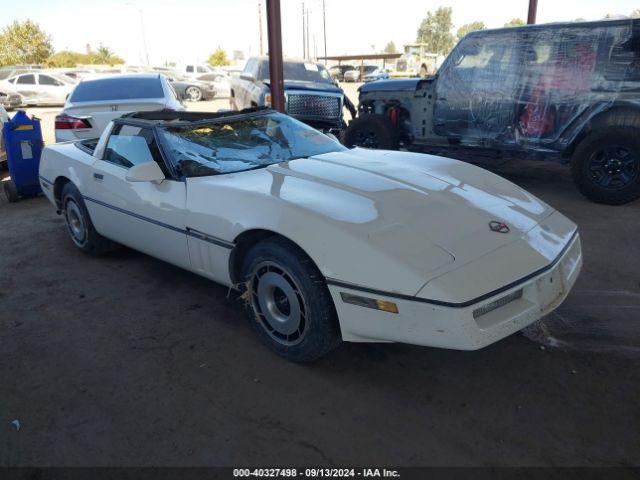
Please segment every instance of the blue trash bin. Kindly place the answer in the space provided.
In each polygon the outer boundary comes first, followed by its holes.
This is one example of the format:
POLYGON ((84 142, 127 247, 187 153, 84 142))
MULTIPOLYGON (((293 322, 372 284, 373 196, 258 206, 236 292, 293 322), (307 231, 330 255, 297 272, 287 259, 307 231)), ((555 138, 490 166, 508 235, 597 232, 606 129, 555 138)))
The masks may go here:
POLYGON ((15 202, 21 197, 37 196, 41 191, 39 180, 39 165, 43 144, 40 120, 34 117, 30 119, 24 111, 18 111, 10 121, 4 123, 2 131, 5 147, 10 178, 2 182, 4 192, 9 202, 15 202))

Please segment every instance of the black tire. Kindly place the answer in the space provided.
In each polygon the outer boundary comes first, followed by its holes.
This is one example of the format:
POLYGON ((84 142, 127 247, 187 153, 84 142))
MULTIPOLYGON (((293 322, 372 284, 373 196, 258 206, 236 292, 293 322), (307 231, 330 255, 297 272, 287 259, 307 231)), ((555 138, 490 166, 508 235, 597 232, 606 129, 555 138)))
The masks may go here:
POLYGON ((8 202, 13 203, 17 202, 20 199, 17 188, 15 184, 12 180, 7 180, 2 182, 3 184, 3 190, 8 202))
POLYGON ((190 86, 185 89, 185 95, 187 96, 187 100, 191 102, 198 102, 202 99, 203 95, 201 89, 195 86, 190 86))
POLYGON ((619 205, 628 203, 640 197, 640 137, 637 129, 629 127, 608 127, 588 134, 577 147, 572 157, 571 168, 574 182, 581 193, 594 202, 612 205, 619 205))
POLYGON ((281 357, 294 362, 310 362, 318 359, 339 346, 342 341, 335 307, 322 275, 310 258, 292 242, 282 238, 271 238, 256 245, 248 253, 243 262, 243 276, 247 290, 250 318, 251 325, 262 342, 281 357))
POLYGON ((399 131, 387 116, 376 114, 366 114, 351 121, 344 135, 344 145, 350 148, 357 146, 365 148, 391 150, 397 149, 399 145, 399 131))
POLYGON ((66 227, 72 241, 79 249, 88 254, 96 256, 109 252, 117 248, 117 244, 97 233, 94 227, 82 196, 74 184, 68 182, 63 188, 61 198, 61 209, 65 222, 66 227))

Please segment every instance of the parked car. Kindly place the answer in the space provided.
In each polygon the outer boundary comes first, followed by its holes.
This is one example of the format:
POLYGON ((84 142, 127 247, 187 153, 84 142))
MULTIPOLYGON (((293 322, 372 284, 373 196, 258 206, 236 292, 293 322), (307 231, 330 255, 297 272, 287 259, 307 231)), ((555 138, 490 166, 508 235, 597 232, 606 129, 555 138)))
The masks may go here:
POLYGON ((205 82, 209 82, 213 84, 218 98, 229 98, 230 94, 230 75, 226 73, 210 73, 208 74, 201 75, 196 79, 205 82))
POLYGON ((467 350, 479 349, 516 332, 558 307, 574 285, 583 261, 576 225, 557 211, 511 183, 480 168, 454 160, 412 153, 348 149, 319 131, 278 112, 260 109, 226 113, 160 112, 133 114, 112 121, 99 139, 46 146, 39 165, 42 190, 58 212, 62 212, 72 242, 85 253, 100 254, 122 244, 243 292, 242 298, 252 311, 251 322, 261 340, 275 352, 292 361, 311 361, 325 354, 344 341, 362 342, 395 342, 467 350))
POLYGON ((344 75, 347 71, 356 69, 356 67, 347 64, 343 65, 336 65, 329 68, 329 72, 332 76, 332 77, 341 82, 344 81, 344 75))
POLYGON ((363 80, 365 84, 366 83, 379 80, 385 80, 390 78, 390 75, 388 70, 377 69, 370 73, 366 75, 365 76, 363 80))
POLYGON ((171 73, 167 72, 165 74, 176 93, 179 99, 185 100, 191 102, 207 101, 212 100, 216 97, 217 91, 213 82, 203 81, 195 79, 188 79, 176 73, 171 73))
POLYGON ((364 76, 372 74, 378 71, 379 67, 371 65, 366 65, 361 68, 356 66, 356 69, 345 72, 344 77, 344 82, 359 82, 363 81, 364 76))
POLYGON ((206 64, 184 64, 186 65, 181 65, 176 68, 176 71, 186 78, 197 78, 202 75, 206 74, 215 73, 220 73, 217 69, 210 65, 206 64))
MULTIPOLYGON (((286 113, 320 130, 337 134, 341 134, 344 127, 343 112, 343 106, 351 107, 355 115, 355 110, 342 90, 334 84, 334 80, 323 65, 301 60, 285 60, 284 65, 284 83, 286 106, 286 113)), ((267 57, 253 57, 247 61, 244 71, 237 77, 231 77, 231 89, 230 104, 232 109, 239 110, 247 108, 262 106, 271 106, 269 63, 267 57)))
POLYGON ((570 164, 574 181, 580 191, 593 201, 610 204, 624 204, 640 197, 640 19, 581 23, 553 24, 472 32, 462 39, 444 62, 437 75, 426 79, 387 80, 370 83, 360 88, 359 118, 352 122, 344 137, 346 144, 391 149, 402 147, 413 150, 440 153, 459 158, 533 158, 570 164))
POLYGON ((11 87, 7 85, 0 82, 0 106, 7 110, 12 110, 21 106, 23 102, 21 95, 11 87))
POLYGON ((172 110, 177 111, 185 109, 165 76, 157 73, 150 74, 113 75, 92 80, 84 80, 77 85, 71 94, 61 113, 55 117, 55 136, 56 142, 99 137, 110 121, 127 113, 134 111, 172 110))
POLYGON ((5 81, 0 83, 0 90, 2 85, 7 83, 21 95, 22 101, 25 105, 34 105, 38 106, 51 105, 64 105, 68 96, 74 87, 73 81, 69 78, 65 78, 64 76, 51 73, 23 73, 9 78, 5 81))

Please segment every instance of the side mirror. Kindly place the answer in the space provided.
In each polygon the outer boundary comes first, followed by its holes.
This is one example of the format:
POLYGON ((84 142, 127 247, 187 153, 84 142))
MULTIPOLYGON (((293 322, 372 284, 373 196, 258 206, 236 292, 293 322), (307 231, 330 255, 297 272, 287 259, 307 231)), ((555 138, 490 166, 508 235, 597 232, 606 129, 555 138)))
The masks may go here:
POLYGON ((135 165, 129 169, 125 177, 128 182, 149 182, 160 183, 166 178, 159 165, 154 161, 151 161, 135 165))
POLYGON ((246 72, 242 72, 240 75, 240 78, 247 81, 254 82, 256 81, 256 78, 250 73, 246 72))

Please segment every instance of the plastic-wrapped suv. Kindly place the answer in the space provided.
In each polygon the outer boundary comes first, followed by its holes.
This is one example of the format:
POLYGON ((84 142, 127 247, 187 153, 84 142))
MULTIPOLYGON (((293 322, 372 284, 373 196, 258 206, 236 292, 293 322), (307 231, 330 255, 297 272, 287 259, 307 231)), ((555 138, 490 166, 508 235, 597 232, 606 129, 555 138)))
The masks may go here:
POLYGON ((436 75, 431 77, 380 81, 364 85, 360 89, 358 117, 351 123, 344 136, 344 142, 349 146, 390 149, 399 148, 441 154, 466 160, 526 158, 559 161, 570 165, 575 183, 581 192, 593 201, 610 204, 624 204, 640 197, 640 19, 541 25, 472 32, 462 39, 450 54, 436 75))

